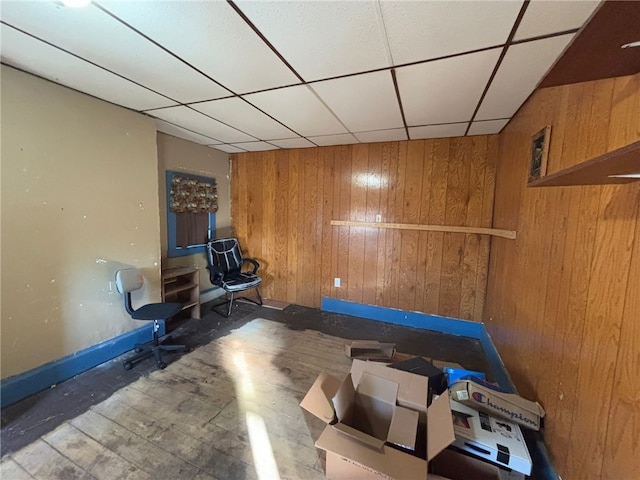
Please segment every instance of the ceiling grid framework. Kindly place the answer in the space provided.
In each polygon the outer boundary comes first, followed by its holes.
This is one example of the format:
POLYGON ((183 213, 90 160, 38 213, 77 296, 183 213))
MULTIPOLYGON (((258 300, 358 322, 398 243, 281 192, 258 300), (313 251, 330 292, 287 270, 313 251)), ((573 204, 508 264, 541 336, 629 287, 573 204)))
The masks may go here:
POLYGON ((230 153, 237 152, 498 133, 526 100, 596 10, 600 1, 493 0, 472 2, 438 1, 403 2, 376 0, 322 2, 190 1, 170 2, 159 0, 140 2, 97 0, 84 9, 71 9, 49 0, 3 0, 0 18, 2 63, 104 100, 154 117, 159 131, 230 153))

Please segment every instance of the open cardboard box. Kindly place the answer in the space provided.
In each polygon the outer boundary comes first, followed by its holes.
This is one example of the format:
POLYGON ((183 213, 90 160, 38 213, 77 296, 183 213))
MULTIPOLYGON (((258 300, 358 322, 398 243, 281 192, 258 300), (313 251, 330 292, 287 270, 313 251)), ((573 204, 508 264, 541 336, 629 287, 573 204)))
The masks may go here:
POLYGON ((345 355, 353 359, 380 361, 390 361, 395 353, 395 343, 381 343, 377 341, 371 341, 357 340, 345 345, 345 355))
POLYGON ((386 478, 390 479, 427 478, 427 466, 429 461, 455 440, 448 392, 434 399, 428 407, 428 377, 390 368, 378 363, 354 360, 350 374, 342 381, 323 373, 317 379, 301 403, 302 407, 328 424, 317 441, 315 446, 327 452, 327 477, 336 479, 357 478, 386 478), (418 441, 421 436, 425 441, 418 441))

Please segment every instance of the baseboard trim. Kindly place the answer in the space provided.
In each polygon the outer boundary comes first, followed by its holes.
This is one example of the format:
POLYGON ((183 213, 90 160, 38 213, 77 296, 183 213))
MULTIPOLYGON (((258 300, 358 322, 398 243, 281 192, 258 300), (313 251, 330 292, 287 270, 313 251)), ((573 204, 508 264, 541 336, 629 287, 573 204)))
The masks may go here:
POLYGON ((395 324, 461 336, 476 338, 480 338, 484 329, 481 323, 446 317, 418 312, 406 311, 398 309, 362 304, 333 298, 323 297, 321 305, 322 310, 365 318, 395 324))
MULTIPOLYGON (((147 342, 152 338, 153 326, 153 321, 146 325, 80 351, 20 374, 3 379, 0 383, 0 402, 2 408, 48 388, 116 357, 133 349, 134 344, 147 342)), ((159 336, 165 334, 165 322, 160 322, 159 336)))
POLYGON ((447 334, 472 338, 479 340, 484 351, 494 377, 500 386, 515 393, 515 387, 511 380, 502 360, 483 323, 470 321, 418 312, 413 312, 397 309, 357 303, 333 298, 322 297, 321 310, 359 317, 378 321, 429 330, 447 334))

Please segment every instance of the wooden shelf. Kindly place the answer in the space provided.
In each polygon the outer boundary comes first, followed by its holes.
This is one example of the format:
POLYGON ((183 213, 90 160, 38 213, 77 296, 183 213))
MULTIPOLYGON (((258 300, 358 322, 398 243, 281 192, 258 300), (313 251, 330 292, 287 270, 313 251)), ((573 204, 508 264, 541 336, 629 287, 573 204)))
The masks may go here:
POLYGON ((183 304, 183 312, 187 312, 191 318, 200 318, 199 281, 199 270, 194 267, 175 267, 162 270, 162 299, 166 302, 175 302, 183 304))
POLYGON ((528 183, 528 187, 588 185, 617 184, 624 184, 639 181, 640 178, 629 178, 611 177, 615 175, 636 174, 640 173, 640 141, 631 144, 591 159, 574 166, 528 183))

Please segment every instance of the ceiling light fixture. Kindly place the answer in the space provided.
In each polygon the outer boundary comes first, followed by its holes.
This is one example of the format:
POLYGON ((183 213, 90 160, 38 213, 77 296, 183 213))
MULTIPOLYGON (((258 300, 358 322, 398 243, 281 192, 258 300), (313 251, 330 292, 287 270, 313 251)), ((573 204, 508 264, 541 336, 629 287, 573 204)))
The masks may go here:
POLYGON ((91 2, 91 0, 61 0, 62 4, 67 7, 74 8, 80 8, 88 6, 91 2))
POLYGON ((634 41, 636 42, 632 42, 625 44, 624 44, 620 47, 623 49, 635 47, 640 47, 640 41, 634 41))

